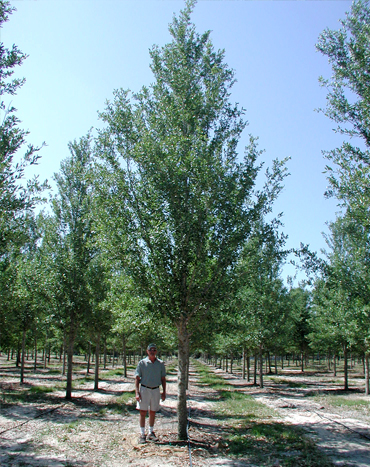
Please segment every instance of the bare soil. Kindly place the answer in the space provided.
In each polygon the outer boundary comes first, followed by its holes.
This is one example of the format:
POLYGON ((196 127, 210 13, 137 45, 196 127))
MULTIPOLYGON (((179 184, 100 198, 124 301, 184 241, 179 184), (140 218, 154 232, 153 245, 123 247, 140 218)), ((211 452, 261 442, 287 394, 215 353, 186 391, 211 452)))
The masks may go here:
MULTIPOLYGON (((210 387, 199 384, 195 370, 191 370, 189 392, 189 444, 177 441, 176 395, 177 389, 176 376, 173 370, 168 376, 168 396, 156 418, 155 430, 159 439, 158 443, 138 444, 138 414, 135 409, 134 394, 126 404, 120 403, 120 395, 134 390, 133 368, 129 370, 128 377, 112 376, 102 370, 99 392, 93 392, 93 381, 85 381, 83 372, 76 376, 72 402, 65 402, 63 389, 22 399, 22 392, 38 386, 56 388, 64 382, 62 376, 40 368, 35 375, 30 367, 26 373, 25 384, 21 386, 17 369, 0 358, 0 465, 5 467, 12 466, 89 466, 132 466, 140 467, 163 466, 233 466, 253 465, 244 460, 229 457, 225 448, 222 425, 215 415, 214 408, 216 393, 210 387)), ((278 376, 303 386, 295 388, 266 379, 266 388, 259 389, 237 376, 212 368, 237 390, 245 392, 276 410, 276 416, 288 423, 303 427, 319 447, 331 457, 334 465, 363 467, 370 466, 370 426, 368 405, 363 411, 326 405, 325 394, 338 391, 338 385, 328 382, 329 378, 292 373, 278 376), (316 397, 309 397, 313 391, 312 380, 317 382, 314 387, 316 397)), ((345 394, 346 398, 365 399, 364 393, 358 389, 345 394)))

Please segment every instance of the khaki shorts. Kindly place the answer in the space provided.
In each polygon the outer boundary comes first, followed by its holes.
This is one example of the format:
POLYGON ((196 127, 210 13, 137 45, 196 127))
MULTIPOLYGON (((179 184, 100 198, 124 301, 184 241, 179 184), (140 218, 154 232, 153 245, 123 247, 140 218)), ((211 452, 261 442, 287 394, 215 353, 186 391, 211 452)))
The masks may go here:
POLYGON ((147 411, 148 410, 156 412, 160 410, 160 391, 159 387, 154 389, 152 389, 141 386, 140 388, 141 400, 140 402, 137 402, 137 410, 143 410, 147 411))

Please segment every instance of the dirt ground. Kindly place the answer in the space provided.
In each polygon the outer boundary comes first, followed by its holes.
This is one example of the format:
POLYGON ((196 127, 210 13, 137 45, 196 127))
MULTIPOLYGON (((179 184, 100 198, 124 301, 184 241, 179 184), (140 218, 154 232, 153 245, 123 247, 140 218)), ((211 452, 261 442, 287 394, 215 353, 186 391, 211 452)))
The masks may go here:
MULTIPOLYGON (((329 456, 334 465, 345 467, 370 467, 370 419, 369 405, 363 411, 342 407, 333 408, 325 403, 325 395, 336 394, 340 396, 342 392, 328 377, 315 376, 315 382, 313 386, 312 375, 303 375, 298 371, 285 372, 285 377, 280 379, 289 381, 290 385, 278 384, 268 380, 264 389, 253 387, 247 384, 239 377, 225 373, 221 370, 215 370, 239 391, 245 391, 259 401, 275 409, 285 422, 303 428, 325 454, 329 456), (309 396, 313 393, 318 395, 312 400, 309 396), (296 388, 288 387, 293 383, 297 384, 296 388)), ((343 393, 345 398, 355 401, 368 400, 365 396, 363 391, 355 387, 350 391, 343 393)))
MULTIPOLYGON (((222 428, 213 411, 212 389, 198 384, 196 372, 192 367, 189 391, 189 433, 190 445, 177 442, 176 396, 177 386, 175 372, 168 374, 167 398, 157 416, 155 428, 160 443, 138 444, 138 415, 134 407, 134 399, 128 403, 128 409, 122 413, 116 410, 117 398, 125 392, 134 390, 133 370, 130 370, 127 379, 120 376, 106 378, 101 374, 100 390, 94 393, 92 380, 76 384, 72 402, 64 402, 64 390, 50 392, 35 400, 14 402, 2 401, 0 416, 0 465, 5 467, 12 466, 48 466, 52 467, 99 466, 129 466, 136 467, 169 466, 227 466, 238 467, 252 464, 226 457, 223 444, 222 428)), ((307 398, 307 391, 312 391, 309 379, 303 375, 289 375, 292 379, 304 387, 292 388, 266 380, 266 388, 260 390, 238 377, 213 368, 239 391, 243 391, 276 410, 277 415, 287 422, 304 428, 322 450, 330 456, 334 465, 363 467, 370 466, 370 420, 367 412, 345 409, 329 410, 319 398, 307 398)), ((30 370, 26 375, 25 388, 38 385, 54 387, 62 382, 60 375, 39 371, 35 375, 30 370)), ((9 370, 0 371, 0 392, 4 394, 10 389, 21 389, 17 377, 9 370)), ((331 383, 323 381, 314 389, 320 392, 330 391, 331 383)), ((364 398, 363 392, 354 392, 345 397, 364 398)))

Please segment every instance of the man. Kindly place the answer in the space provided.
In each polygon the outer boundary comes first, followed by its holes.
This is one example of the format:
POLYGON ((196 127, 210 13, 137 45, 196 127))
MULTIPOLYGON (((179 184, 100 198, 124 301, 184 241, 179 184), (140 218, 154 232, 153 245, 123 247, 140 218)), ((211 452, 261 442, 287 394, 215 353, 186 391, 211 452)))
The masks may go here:
POLYGON ((155 344, 150 344, 147 348, 147 357, 143 359, 139 362, 135 372, 135 383, 137 408, 140 412, 140 434, 139 443, 143 444, 146 442, 145 427, 145 422, 146 414, 149 409, 149 429, 148 440, 153 441, 159 441, 154 432, 155 413, 160 409, 160 398, 164 401, 166 397, 166 377, 165 366, 162 360, 156 358, 157 348, 155 344), (163 391, 161 395, 159 385, 162 385, 163 391))

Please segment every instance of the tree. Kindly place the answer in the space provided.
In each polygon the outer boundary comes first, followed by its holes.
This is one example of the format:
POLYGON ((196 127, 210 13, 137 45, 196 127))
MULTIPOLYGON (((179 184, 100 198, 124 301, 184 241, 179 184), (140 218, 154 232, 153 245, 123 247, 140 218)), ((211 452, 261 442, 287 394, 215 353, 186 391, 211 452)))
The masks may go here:
POLYGON ((287 306, 287 292, 280 277, 281 264, 288 253, 284 248, 286 236, 278 233, 279 222, 275 220, 268 224, 261 220, 255 224, 252 234, 244 246, 241 257, 236 269, 238 288, 235 298, 236 306, 239 310, 239 318, 242 322, 246 332, 245 337, 249 342, 254 344, 255 359, 258 351, 260 366, 260 387, 263 387, 263 352, 272 350, 276 337, 283 333, 288 311, 287 306))
MULTIPOLYGON (((28 209, 32 209, 38 199, 36 195, 42 188, 36 178, 25 185, 22 181, 25 169, 28 165, 36 164, 39 158, 38 152, 40 147, 29 145, 20 163, 14 164, 14 157, 25 143, 28 132, 18 127, 19 121, 15 114, 16 109, 10 105, 6 105, 5 100, 0 100, 0 109, 5 113, 0 128, 0 254, 3 255, 10 241, 18 241, 22 231, 23 216, 28 209)), ((19 89, 24 84, 25 79, 12 78, 15 67, 21 65, 27 56, 19 50, 15 44, 11 49, 4 48, 4 43, 0 43, 0 99, 7 95, 15 95, 19 89)), ((15 10, 8 1, 0 1, 0 29, 8 19, 10 14, 15 10)))
POLYGON ((173 41, 161 48, 154 46, 150 52, 155 83, 130 97, 129 91, 118 90, 101 117, 107 126, 100 134, 100 152, 116 181, 106 193, 110 198, 119 197, 121 204, 115 229, 122 232, 127 269, 137 284, 149 298, 152 311, 169 317, 177 328, 179 364, 178 407, 178 437, 186 440, 187 415, 186 404, 186 380, 189 349, 189 322, 196 316, 207 315, 222 296, 228 277, 226 273, 236 262, 241 248, 261 212, 269 210, 280 189, 284 171, 280 162, 275 162, 273 171, 267 174, 268 179, 264 190, 257 192, 253 188, 260 167, 255 164, 260 154, 252 137, 243 159, 239 159, 237 151, 238 139, 247 124, 243 119, 243 110, 229 102, 230 90, 234 82, 234 73, 225 65, 223 51, 214 52, 209 31, 199 35, 190 19, 195 2, 189 0, 179 17, 175 17, 169 28, 173 41))
POLYGON ((301 354, 301 371, 304 372, 304 367, 305 355, 309 347, 309 340, 308 336, 310 332, 309 317, 310 319, 310 293, 301 286, 298 287, 292 288, 289 292, 289 298, 290 314, 292 325, 291 334, 291 338, 293 345, 301 354))
MULTIPOLYGON (((324 153, 329 162, 336 164, 327 166, 329 186, 326 196, 335 196, 342 209, 342 219, 338 219, 332 226, 335 240, 334 245, 336 249, 333 254, 347 250, 335 264, 342 272, 339 276, 342 281, 338 285, 350 299, 352 304, 359 300, 363 318, 361 323, 368 323, 370 298, 368 266, 370 258, 370 224, 369 220, 370 196, 370 67, 370 5, 368 0, 357 0, 353 2, 351 10, 341 22, 342 27, 338 31, 326 30, 321 34, 316 48, 329 58, 333 73, 331 79, 327 80, 320 78, 322 85, 328 87, 327 105, 323 113, 338 124, 337 131, 351 139, 344 142, 340 148, 324 153), (359 147, 352 144, 352 140, 359 141, 359 147)), ((369 329, 367 329, 364 341, 367 363, 370 352, 369 329)), ((366 330, 366 325, 361 327, 366 330)))
MULTIPOLYGON (((15 68, 23 63, 27 56, 19 50, 15 44, 11 49, 6 48, 3 43, 0 43, 0 109, 4 112, 0 128, 0 298, 0 324, 1 334, 6 333, 7 313, 12 298, 10 291, 12 282, 11 261, 20 253, 20 249, 27 240, 27 217, 39 199, 38 194, 47 184, 39 185, 37 178, 24 184, 24 176, 25 170, 28 165, 36 164, 39 158, 38 152, 41 147, 29 146, 20 162, 15 163, 14 158, 24 146, 28 132, 19 128, 20 120, 15 116, 16 109, 4 100, 6 96, 14 96, 26 80, 12 77, 15 68)), ((0 29, 8 20, 10 15, 15 10, 8 1, 0 1, 0 29)))
POLYGON ((89 289, 88 278, 89 267, 96 252, 92 241, 94 234, 93 228, 91 167, 92 163, 91 137, 88 136, 69 144, 71 156, 61 163, 61 170, 55 177, 58 189, 58 195, 52 200, 53 216, 47 220, 47 227, 43 242, 44 253, 48 259, 48 269, 53 279, 50 292, 51 298, 55 305, 55 318, 67 335, 67 377, 66 398, 71 400, 72 384, 73 350, 78 329, 84 319, 91 311, 91 294, 89 289))

